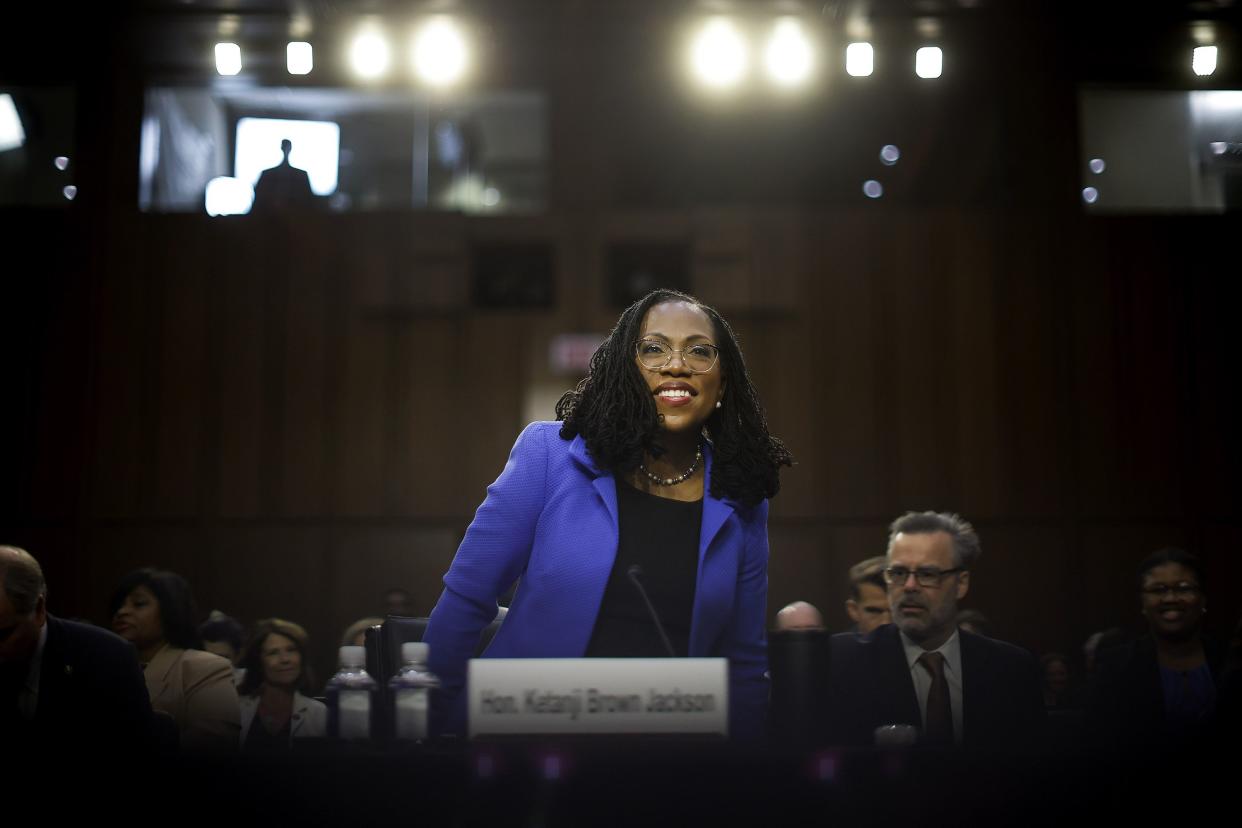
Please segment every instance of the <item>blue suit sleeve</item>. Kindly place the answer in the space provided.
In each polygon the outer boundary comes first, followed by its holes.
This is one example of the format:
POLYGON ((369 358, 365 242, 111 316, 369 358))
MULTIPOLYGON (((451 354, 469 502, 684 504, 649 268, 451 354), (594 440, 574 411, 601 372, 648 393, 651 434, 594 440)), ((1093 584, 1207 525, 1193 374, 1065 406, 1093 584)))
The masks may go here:
POLYGON ((497 600, 522 573, 529 558, 538 521, 544 507, 547 470, 547 436, 551 425, 534 423, 520 434, 499 477, 490 486, 444 578, 444 589, 430 617, 424 637, 430 648, 429 666, 442 680, 440 708, 443 713, 460 707, 457 700, 464 684, 466 663, 474 654, 484 627, 494 619, 498 611, 497 600))
POLYGON ((752 741, 762 737, 766 729, 766 715, 769 698, 769 683, 765 620, 768 579, 767 570, 769 552, 767 529, 768 504, 766 500, 756 506, 749 520, 745 521, 744 544, 731 616, 723 641, 722 654, 729 659, 730 695, 730 735, 735 740, 752 741))

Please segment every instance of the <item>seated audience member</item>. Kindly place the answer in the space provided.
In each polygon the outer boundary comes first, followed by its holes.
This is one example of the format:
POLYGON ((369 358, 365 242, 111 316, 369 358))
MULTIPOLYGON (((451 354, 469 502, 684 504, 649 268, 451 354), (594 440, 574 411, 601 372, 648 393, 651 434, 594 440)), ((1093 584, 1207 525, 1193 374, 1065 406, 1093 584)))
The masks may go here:
POLYGON ((1217 713, 1218 689, 1225 654, 1223 648, 1203 636, 1202 625, 1206 608, 1203 567, 1196 556, 1179 548, 1164 548, 1146 558, 1139 567, 1137 584, 1141 611, 1147 622, 1147 635, 1097 654, 1097 674, 1092 684, 1088 713, 1089 735, 1103 744, 1176 744, 1211 735, 1217 713))
POLYGON ((244 751, 288 750, 297 738, 320 738, 326 736, 327 710, 324 704, 310 697, 314 681, 306 658, 307 634, 300 625, 280 619, 268 619, 259 622, 243 657, 246 677, 240 686, 241 744, 244 751))
POLYGON ((71 750, 115 754, 152 747, 151 709, 141 674, 128 644, 110 632, 85 624, 56 618, 47 612, 47 589, 38 560, 21 548, 0 545, 0 738, 10 759, 18 758, 13 746, 22 746, 22 753, 71 750))
POLYGON ((384 594, 385 614, 394 616, 411 617, 415 615, 410 593, 405 589, 398 587, 394 587, 387 590, 384 594))
POLYGON ((1069 660, 1062 653, 1052 652, 1044 655, 1040 658, 1044 702, 1046 709, 1077 707, 1079 702, 1073 690, 1069 660))
POLYGON ((967 594, 972 567, 980 555, 979 539, 970 524, 955 514, 910 512, 895 520, 890 531, 885 577, 894 623, 880 627, 867 637, 849 633, 832 636, 828 701, 830 739, 841 744, 872 745, 876 728, 888 725, 916 726, 923 744, 999 748, 1023 747, 1038 742, 1045 719, 1036 658, 1013 645, 957 630, 957 602, 967 594))
POLYGON ((1083 646, 1084 662, 1086 676, 1090 679, 1094 676, 1097 664, 1098 655, 1126 642, 1128 638, 1121 628, 1114 627, 1106 630, 1099 631, 1089 636, 1083 646))
POLYGON ((233 681, 232 665, 222 657, 206 652, 193 622, 194 610, 189 584, 175 573, 145 568, 132 572, 123 578, 112 595, 109 608, 114 631, 132 644, 142 666, 153 710, 168 714, 176 722, 181 748, 192 751, 237 749, 239 726, 238 696, 233 681))
POLYGON ((990 637, 991 625, 987 618, 980 611, 972 609, 965 609, 958 612, 956 621, 959 629, 980 636, 990 637))
POLYGON ((867 559, 851 567, 849 572, 850 596, 845 603, 847 613, 854 624, 854 631, 860 634, 867 634, 882 625, 892 623, 886 584, 882 575, 887 561, 884 555, 867 559))
POLYGON ((212 610, 207 621, 201 624, 198 629, 206 651, 228 659, 233 666, 235 684, 240 685, 244 678, 245 668, 238 666, 243 654, 243 647, 245 636, 243 627, 240 622, 218 610, 212 610))
POLYGON ((802 601, 796 601, 782 608, 776 615, 776 631, 821 631, 825 629, 822 615, 816 607, 809 603, 802 601))
POLYGON ((354 622, 345 630, 341 640, 341 646, 365 646, 365 633, 367 629, 373 626, 381 625, 385 622, 383 618, 375 617, 365 617, 354 622))

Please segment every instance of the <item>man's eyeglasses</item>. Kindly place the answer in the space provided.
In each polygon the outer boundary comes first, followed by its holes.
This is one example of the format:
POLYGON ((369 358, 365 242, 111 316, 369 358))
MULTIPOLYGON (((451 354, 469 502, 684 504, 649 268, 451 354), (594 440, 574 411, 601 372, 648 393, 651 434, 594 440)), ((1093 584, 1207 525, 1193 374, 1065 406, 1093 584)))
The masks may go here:
POLYGON ((690 346, 684 349, 673 349, 663 342, 650 339, 643 339, 636 343, 636 354, 640 363, 649 370, 660 370, 670 364, 674 354, 679 354, 685 366, 693 373, 706 373, 712 370, 719 356, 719 349, 714 345, 703 343, 690 346))
POLYGON ((1187 582, 1180 582, 1176 584, 1157 583, 1142 588, 1142 593, 1159 598, 1163 598, 1169 594, 1175 597, 1192 598, 1198 594, 1201 588, 1198 584, 1187 582))
POLYGON ((896 566, 883 569, 883 575, 887 584, 891 586, 903 586, 912 574, 919 585, 926 588, 937 587, 945 576, 964 571, 966 567, 957 567, 943 570, 936 567, 920 567, 912 570, 902 566, 896 566))

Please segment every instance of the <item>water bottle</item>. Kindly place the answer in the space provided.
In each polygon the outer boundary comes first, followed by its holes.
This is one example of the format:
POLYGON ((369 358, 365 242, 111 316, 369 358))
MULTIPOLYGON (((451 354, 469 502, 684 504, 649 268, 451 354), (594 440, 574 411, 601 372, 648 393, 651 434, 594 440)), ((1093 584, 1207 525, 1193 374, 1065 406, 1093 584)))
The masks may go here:
POLYGON ((339 651, 339 670, 327 684, 326 691, 328 710, 328 734, 330 738, 346 741, 370 739, 372 731, 372 713, 375 703, 378 685, 365 669, 365 648, 360 646, 342 646, 339 651))
POLYGON ((421 642, 407 642, 402 645, 402 658, 404 665, 392 678, 389 685, 393 702, 394 735, 397 740, 406 742, 421 741, 428 739, 428 718, 431 693, 440 686, 440 679, 427 668, 429 645, 421 642))

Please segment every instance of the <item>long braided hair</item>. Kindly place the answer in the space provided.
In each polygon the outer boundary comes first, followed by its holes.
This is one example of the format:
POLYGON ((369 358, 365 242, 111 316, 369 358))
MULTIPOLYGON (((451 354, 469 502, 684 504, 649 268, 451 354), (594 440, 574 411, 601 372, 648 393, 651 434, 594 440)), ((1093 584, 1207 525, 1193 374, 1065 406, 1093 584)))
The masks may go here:
POLYGON ((657 458, 665 451, 659 442, 661 427, 654 400, 638 371, 634 350, 647 311, 659 304, 680 301, 699 307, 712 321, 725 385, 721 407, 713 411, 704 425, 714 449, 710 494, 719 499, 729 498, 751 507, 779 492, 779 466, 791 466, 794 459, 781 441, 769 433, 763 408, 747 372, 735 334, 718 312, 691 296, 664 288, 650 293, 624 310, 610 334, 591 356, 589 374, 574 389, 566 392, 556 404, 557 419, 563 422, 559 435, 568 441, 581 433, 594 463, 617 474, 629 474, 637 468, 646 452, 657 458))

